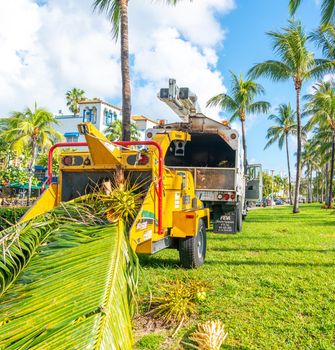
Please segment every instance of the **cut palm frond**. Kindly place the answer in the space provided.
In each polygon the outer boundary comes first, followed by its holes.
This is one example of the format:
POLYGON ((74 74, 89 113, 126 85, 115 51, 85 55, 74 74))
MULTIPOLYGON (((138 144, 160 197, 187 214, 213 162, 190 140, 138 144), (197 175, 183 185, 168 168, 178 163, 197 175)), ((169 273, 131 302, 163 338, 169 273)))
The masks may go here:
POLYGON ((203 350, 220 350, 223 343, 228 335, 224 328, 224 326, 220 320, 214 321, 208 321, 202 324, 198 325, 197 330, 191 335, 190 340, 194 341, 197 345, 196 349, 203 350))
POLYGON ((77 349, 131 349, 133 345, 131 327, 131 311, 129 305, 136 283, 136 265, 134 256, 125 237, 122 226, 111 225, 97 226, 90 226, 76 222, 65 223, 59 226, 56 232, 49 236, 47 244, 42 245, 25 270, 2 298, 0 305, 0 349, 77 349))
POLYGON ((206 299, 206 293, 207 287, 202 282, 191 280, 182 281, 178 279, 170 283, 166 282, 161 289, 160 293, 152 298, 152 302, 150 314, 157 318, 161 318, 166 325, 177 325, 177 330, 180 328, 182 324, 188 320, 196 311, 196 304, 206 299))
POLYGON ((43 244, 52 233, 56 231, 60 224, 67 222, 77 222, 101 224, 103 221, 94 215, 94 208, 86 204, 74 201, 62 205, 52 211, 37 217, 27 222, 19 223, 0 232, 0 296, 5 292, 27 265, 32 257, 35 253, 37 248, 43 244))

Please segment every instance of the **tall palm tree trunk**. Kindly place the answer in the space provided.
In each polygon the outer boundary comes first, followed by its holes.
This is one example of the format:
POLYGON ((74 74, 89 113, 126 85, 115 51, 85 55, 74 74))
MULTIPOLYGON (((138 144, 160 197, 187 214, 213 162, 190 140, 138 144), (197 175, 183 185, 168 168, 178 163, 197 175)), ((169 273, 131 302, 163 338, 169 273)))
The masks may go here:
POLYGON ((323 203, 324 199, 324 177, 322 176, 323 170, 322 168, 320 171, 321 187, 321 193, 320 202, 323 203))
POLYGON ((334 166, 335 148, 335 133, 333 130, 332 139, 331 163, 330 172, 329 186, 328 203, 328 208, 330 208, 332 204, 332 198, 333 184, 334 170, 334 166))
POLYGON ((34 174, 34 168, 36 160, 37 152, 37 144, 36 140, 33 140, 32 143, 32 156, 29 164, 28 173, 29 178, 28 179, 28 189, 27 202, 27 206, 30 206, 31 201, 32 185, 32 181, 34 174))
POLYGON ((294 200, 293 213, 299 213, 299 192, 300 188, 301 166, 301 124, 300 103, 301 82, 296 82, 296 100, 297 128, 297 155, 296 176, 296 182, 294 200))
POLYGON ((242 143, 244 154, 243 158, 244 172, 246 175, 247 171, 247 146, 246 141, 245 126, 245 122, 244 118, 241 118, 242 136, 242 143))
POLYGON ((329 162, 327 162, 325 168, 325 182, 326 180, 325 187, 325 202, 327 206, 329 203, 329 197, 328 199, 329 193, 329 162))
POLYGON ((131 103, 131 93, 130 78, 129 55, 128 25, 128 0, 119 0, 120 6, 120 14, 121 18, 120 22, 121 32, 121 60, 122 82, 122 141, 130 141, 131 103))
POLYGON ((311 203, 311 192, 312 188, 311 177, 311 173, 310 166, 311 165, 307 164, 307 203, 311 203))
POLYGON ((292 204, 292 190, 291 179, 290 162, 289 152, 288 141, 288 136, 286 133, 285 137, 286 147, 287 163, 288 169, 288 173, 289 191, 289 200, 291 206, 292 204))

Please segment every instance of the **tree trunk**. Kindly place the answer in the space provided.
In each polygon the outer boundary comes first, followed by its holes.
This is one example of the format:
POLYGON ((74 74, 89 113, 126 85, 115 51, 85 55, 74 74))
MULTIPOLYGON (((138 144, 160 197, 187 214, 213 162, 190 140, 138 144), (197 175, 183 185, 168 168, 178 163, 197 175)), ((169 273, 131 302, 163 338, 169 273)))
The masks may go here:
POLYGON ((131 95, 130 78, 129 55, 128 25, 128 0, 119 0, 120 6, 120 14, 121 18, 120 22, 121 28, 121 62, 122 84, 122 141, 130 141, 130 134, 131 112, 131 95))
POLYGON ((289 202, 291 206, 292 204, 292 190, 291 179, 290 162, 289 152, 288 141, 288 135, 286 134, 285 136, 286 146, 287 162, 288 170, 288 174, 289 192, 289 202))
POLYGON ((244 154, 243 158, 244 172, 246 175, 247 171, 247 146, 246 142, 245 127, 245 120, 241 118, 242 134, 242 142, 244 154))
POLYGON ((321 195, 320 202, 323 203, 324 199, 324 177, 322 175, 323 170, 322 168, 320 172, 321 186, 321 195))
POLYGON ((311 182, 310 167, 308 163, 307 166, 307 202, 310 203, 311 203, 311 182))
POLYGON ((28 171, 28 177, 29 175, 28 182, 28 189, 27 202, 27 206, 30 206, 31 200, 32 185, 32 181, 34 174, 34 169, 37 153, 37 144, 36 140, 33 140, 32 145, 32 155, 31 160, 29 164, 28 171))
POLYGON ((329 194, 329 165, 327 161, 325 169, 325 177, 326 181, 325 188, 325 202, 328 207, 329 204, 329 196, 328 198, 329 194))
POLYGON ((332 202, 332 195, 333 185, 334 169, 334 165, 335 147, 335 134, 333 130, 332 139, 332 147, 330 172, 329 188, 328 201, 328 208, 331 208, 332 202))
POLYGON ((297 153, 296 174, 296 182, 294 200, 293 213, 299 213, 299 197, 301 170, 301 125, 300 104, 300 100, 301 84, 300 82, 300 87, 298 83, 296 89, 296 101, 297 129, 297 153))

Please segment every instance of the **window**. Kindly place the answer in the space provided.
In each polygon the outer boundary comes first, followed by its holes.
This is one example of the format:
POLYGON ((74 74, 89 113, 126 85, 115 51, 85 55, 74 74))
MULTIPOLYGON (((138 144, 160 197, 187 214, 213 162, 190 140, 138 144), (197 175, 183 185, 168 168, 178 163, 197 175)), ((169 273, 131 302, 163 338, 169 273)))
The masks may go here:
POLYGON ((79 133, 77 132, 73 132, 71 133, 65 133, 64 135, 66 139, 66 142, 78 142, 79 137, 79 133))
POLYGON ((114 121, 117 119, 114 117, 114 113, 110 110, 106 110, 105 108, 105 124, 108 125, 110 125, 114 121))
POLYGON ((94 124, 96 124, 97 120, 97 108, 95 107, 91 108, 87 108, 83 110, 83 122, 90 122, 94 124))

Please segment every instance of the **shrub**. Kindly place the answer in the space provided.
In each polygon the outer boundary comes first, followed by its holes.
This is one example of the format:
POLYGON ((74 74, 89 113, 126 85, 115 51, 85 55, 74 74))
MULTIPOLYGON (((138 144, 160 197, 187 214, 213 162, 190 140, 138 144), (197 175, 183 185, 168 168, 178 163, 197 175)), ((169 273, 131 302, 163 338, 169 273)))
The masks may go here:
POLYGON ((3 207, 5 208, 0 208, 0 230, 3 230, 13 224, 17 223, 19 220, 25 213, 28 209, 27 207, 3 207))

